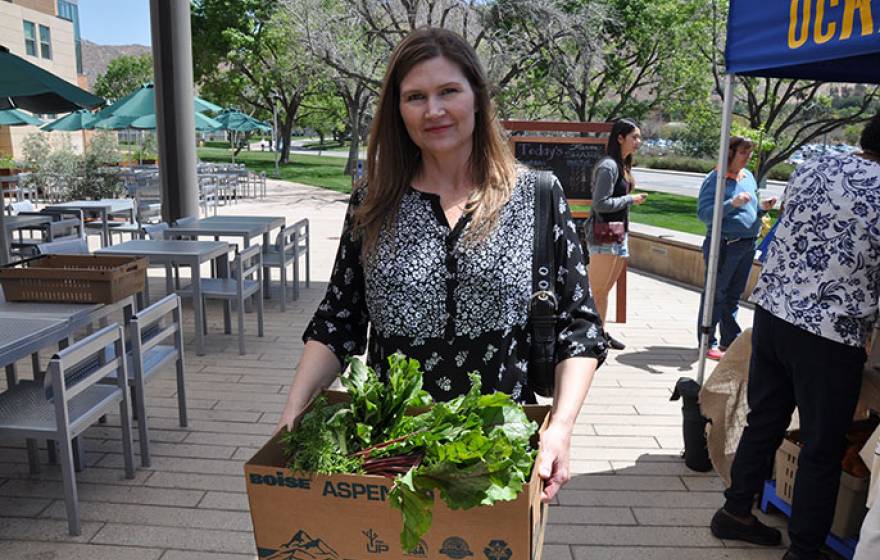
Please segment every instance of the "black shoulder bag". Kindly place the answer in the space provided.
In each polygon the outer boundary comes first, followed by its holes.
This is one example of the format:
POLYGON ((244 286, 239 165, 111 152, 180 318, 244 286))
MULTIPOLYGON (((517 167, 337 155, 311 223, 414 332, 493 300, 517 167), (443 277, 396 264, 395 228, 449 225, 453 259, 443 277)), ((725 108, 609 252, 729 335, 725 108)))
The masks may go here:
POLYGON ((554 290, 556 272, 552 212, 552 173, 536 172, 533 270, 532 275, 533 291, 530 301, 531 344, 528 371, 528 384, 530 389, 542 397, 552 397, 555 389, 555 353, 557 310, 557 300, 554 290))

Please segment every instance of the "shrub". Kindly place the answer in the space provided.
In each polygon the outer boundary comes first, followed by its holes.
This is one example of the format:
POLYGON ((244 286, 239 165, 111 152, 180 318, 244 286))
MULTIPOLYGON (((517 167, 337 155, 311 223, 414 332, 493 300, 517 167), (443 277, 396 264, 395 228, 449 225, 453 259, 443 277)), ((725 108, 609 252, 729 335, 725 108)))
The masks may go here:
POLYGON ((232 144, 228 141, 204 141, 204 147, 213 148, 221 148, 230 149, 232 144))
POLYGON ((652 157, 636 156, 635 165, 655 169, 674 170, 701 173, 707 173, 714 169, 716 165, 714 161, 705 159, 683 156, 674 156, 652 157))

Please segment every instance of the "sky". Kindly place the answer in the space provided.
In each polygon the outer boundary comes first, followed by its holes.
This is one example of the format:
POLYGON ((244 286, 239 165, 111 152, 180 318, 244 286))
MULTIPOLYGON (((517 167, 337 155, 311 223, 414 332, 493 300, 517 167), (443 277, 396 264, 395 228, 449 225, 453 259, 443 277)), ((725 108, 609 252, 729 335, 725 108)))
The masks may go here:
POLYGON ((149 0, 79 0, 80 29, 82 38, 98 44, 111 45, 138 44, 150 46, 151 40, 149 0))

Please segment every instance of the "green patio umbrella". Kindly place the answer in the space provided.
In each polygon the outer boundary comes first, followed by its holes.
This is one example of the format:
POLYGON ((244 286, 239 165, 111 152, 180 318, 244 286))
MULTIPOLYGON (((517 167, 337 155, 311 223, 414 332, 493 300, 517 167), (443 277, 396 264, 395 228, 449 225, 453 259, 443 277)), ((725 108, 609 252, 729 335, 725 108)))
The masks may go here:
POLYGON ((39 114, 61 113, 86 108, 94 108, 103 104, 104 100, 43 69, 38 67, 15 55, 11 54, 6 47, 0 46, 0 109, 21 108, 39 114))
MULTIPOLYGON (((154 83, 146 83, 141 87, 95 114, 96 119, 88 128, 127 128, 123 124, 125 120, 119 119, 103 123, 107 119, 114 117, 126 118, 133 120, 138 118, 153 115, 153 126, 139 126, 135 128, 155 128, 156 101, 154 83)), ((196 97, 194 101, 194 109, 197 115, 202 111, 217 111, 222 110, 219 106, 196 97)))
POLYGON ((215 104, 200 98, 201 97, 196 96, 194 100, 195 104, 195 108, 196 112, 208 112, 219 113, 224 109, 220 106, 215 104))
MULTIPOLYGON (((94 108, 103 104, 104 100, 87 92, 47 71, 40 68, 9 52, 6 47, 0 46, 0 110, 20 108, 39 114, 58 113, 86 108, 94 108)), ((9 259, 3 208, 0 208, 0 264, 6 264, 9 259)), ((4 201, 0 200, 0 207, 4 201)))
MULTIPOLYGON (((154 113, 135 118, 119 116, 111 116, 105 119, 92 123, 91 128, 118 130, 131 128, 144 130, 149 129, 151 130, 156 128, 156 116, 154 113)), ((195 129, 198 131, 213 131, 223 128, 221 123, 198 112, 195 115, 195 129)))
POLYGON ((248 115, 238 110, 232 109, 226 109, 216 116, 215 120, 221 123, 223 129, 235 132, 252 132, 257 130, 266 131, 271 131, 271 126, 248 115))
POLYGON ((87 128, 87 125, 94 121, 95 117, 90 111, 82 109, 68 114, 53 121, 43 126, 41 130, 48 131, 79 131, 87 128))
POLYGON ((221 128, 232 132, 232 145, 233 149, 232 158, 233 164, 235 161, 236 137, 237 133, 247 133, 259 130, 266 131, 272 130, 270 126, 238 110, 229 108, 224 110, 217 115, 215 120, 222 124, 221 128))
POLYGON ((0 125, 13 126, 21 126, 26 125, 39 126, 45 124, 42 120, 17 109, 8 109, 4 110, 0 110, 0 125))

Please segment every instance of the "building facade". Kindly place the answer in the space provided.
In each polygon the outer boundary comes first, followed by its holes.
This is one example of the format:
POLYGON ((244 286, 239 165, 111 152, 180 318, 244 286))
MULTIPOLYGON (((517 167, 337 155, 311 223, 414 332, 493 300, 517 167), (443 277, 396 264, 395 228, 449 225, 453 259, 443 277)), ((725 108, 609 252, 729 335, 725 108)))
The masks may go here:
MULTIPOLYGON (((12 53, 84 89, 88 86, 82 72, 78 8, 77 0, 0 0, 0 43, 12 53)), ((0 153, 19 159, 22 154, 22 143, 28 135, 39 132, 38 128, 31 126, 0 126, 0 153)), ((69 142, 74 151, 82 151, 86 138, 82 132, 51 132, 52 143, 69 142)), ((54 118, 54 115, 37 115, 42 118, 54 118)))

